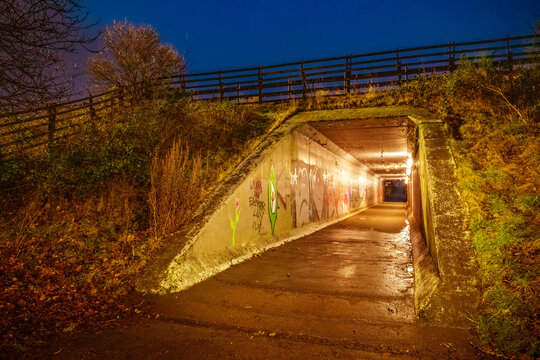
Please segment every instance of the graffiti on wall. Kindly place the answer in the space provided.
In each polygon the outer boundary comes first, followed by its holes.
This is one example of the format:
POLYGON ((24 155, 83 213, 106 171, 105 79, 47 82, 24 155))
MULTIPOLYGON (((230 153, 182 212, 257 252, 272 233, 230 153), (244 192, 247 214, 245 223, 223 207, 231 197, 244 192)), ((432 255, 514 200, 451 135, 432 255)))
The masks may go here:
POLYGON ((233 231, 232 234, 232 245, 234 248, 235 244, 235 237, 236 229, 239 219, 239 215, 240 211, 239 206, 239 198, 235 198, 235 219, 233 220, 229 214, 230 225, 233 231))
POLYGON ((277 208, 278 210, 277 201, 277 184, 273 164, 271 167, 269 179, 268 184, 268 204, 269 216, 271 227, 271 231, 273 235, 274 233, 275 225, 277 217, 277 208))
POLYGON ((350 169, 339 161, 328 161, 318 164, 312 157, 310 163, 300 160, 292 160, 289 181, 291 188, 291 214, 294 228, 312 222, 332 218, 365 206, 372 202, 367 196, 373 192, 373 187, 368 184, 367 174, 359 172, 355 168, 350 169))
POLYGON ((252 190, 253 194, 254 197, 259 198, 262 192, 262 182, 260 178, 258 177, 257 177, 253 179, 250 184, 250 189, 252 190))
POLYGON ((252 195, 249 199, 249 205, 252 210, 253 210, 252 217, 253 218, 252 229, 255 230, 260 233, 261 232, 262 222, 264 216, 265 210, 265 202, 253 196, 252 195))
POLYGON ((256 177, 251 181, 250 188, 253 194, 249 199, 249 205, 252 210, 252 219, 253 217, 252 229, 257 231, 257 232, 261 233, 262 221, 264 216, 265 210, 265 203, 260 198, 262 191, 262 182, 260 178, 256 177))

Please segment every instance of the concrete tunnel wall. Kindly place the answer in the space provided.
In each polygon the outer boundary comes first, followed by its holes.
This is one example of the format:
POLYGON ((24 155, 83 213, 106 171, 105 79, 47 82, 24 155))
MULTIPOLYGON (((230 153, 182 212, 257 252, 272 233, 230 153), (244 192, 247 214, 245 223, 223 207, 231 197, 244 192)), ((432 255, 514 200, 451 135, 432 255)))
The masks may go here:
POLYGON ((442 122, 433 120, 419 123, 417 129, 417 146, 415 150, 410 189, 411 193, 409 205, 413 228, 411 234, 415 272, 415 307, 417 315, 421 318, 453 324, 457 326, 469 326, 470 324, 466 318, 474 313, 478 296, 476 277, 476 264, 470 243, 470 235, 467 230, 467 210, 456 185, 455 165, 448 140, 442 122), (421 233, 419 238, 416 233, 421 233))
POLYGON ((206 205, 198 210, 198 219, 182 241, 187 241, 187 246, 168 248, 141 279, 137 290, 144 292, 162 293, 182 290, 257 253, 320 229, 368 206, 382 200, 382 182, 362 164, 326 138, 307 123, 344 120, 407 117, 418 126, 417 141, 409 142, 414 164, 409 182, 409 205, 410 233, 413 250, 415 282, 415 309, 419 319, 429 319, 469 327, 465 317, 473 314, 479 297, 476 280, 476 267, 466 226, 467 211, 456 188, 455 166, 442 122, 425 110, 398 106, 391 107, 328 110, 301 112, 283 122, 231 175, 220 189, 210 196, 206 205), (344 179, 340 184, 341 168, 346 164, 352 168, 352 172, 364 177, 364 192, 361 183, 347 186, 344 179), (269 214, 269 204, 272 198, 268 191, 272 168, 275 179, 275 217, 272 221, 269 214), (350 186, 350 206, 340 213, 339 197, 332 207, 331 195, 338 194, 348 195, 350 186), (322 200, 313 196, 325 174, 333 183, 323 185, 322 211, 318 211, 322 200), (238 221, 235 225, 235 246, 232 246, 232 233, 231 220, 236 221, 236 201, 238 197, 238 221), (274 234, 270 231, 274 220, 274 234))
POLYGON ((378 177, 361 163, 344 153, 328 139, 322 141, 320 132, 315 142, 309 135, 317 131, 312 128, 302 132, 294 131, 266 151, 259 163, 212 215, 209 220, 169 265, 166 276, 161 282, 159 292, 182 290, 223 270, 232 264, 248 258, 254 254, 316 230, 376 203, 382 200, 382 183, 378 177))

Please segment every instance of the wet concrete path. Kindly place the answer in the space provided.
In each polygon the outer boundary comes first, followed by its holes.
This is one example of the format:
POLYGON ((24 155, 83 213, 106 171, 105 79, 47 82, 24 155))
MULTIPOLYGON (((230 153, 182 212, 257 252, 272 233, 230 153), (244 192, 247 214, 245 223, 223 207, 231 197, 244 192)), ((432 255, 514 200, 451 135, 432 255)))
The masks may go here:
POLYGON ((476 358, 468 342, 468 330, 429 325, 415 320, 414 307, 414 282, 410 244, 404 203, 384 203, 310 235, 286 244, 241 264, 234 266, 212 278, 185 291, 165 296, 144 296, 158 318, 139 322, 128 327, 79 337, 58 343, 51 349, 63 351, 51 358, 134 358, 223 359, 252 358, 269 359, 310 358, 375 359, 382 358, 417 359, 476 358))

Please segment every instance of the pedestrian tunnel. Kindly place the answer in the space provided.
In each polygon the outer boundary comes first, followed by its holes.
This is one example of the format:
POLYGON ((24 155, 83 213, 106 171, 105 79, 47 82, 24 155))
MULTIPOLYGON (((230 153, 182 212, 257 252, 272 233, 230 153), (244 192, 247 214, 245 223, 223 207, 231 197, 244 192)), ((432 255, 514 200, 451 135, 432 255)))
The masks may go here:
MULTIPOLYGON (((408 143, 408 135, 414 124, 407 117, 391 117, 387 118, 308 122, 296 125, 281 134, 279 140, 263 146, 253 161, 238 168, 227 188, 216 191, 223 193, 221 197, 186 237, 184 246, 168 267, 159 288, 169 291, 182 290, 222 270, 255 254, 318 230, 384 201, 404 201, 407 197, 411 165, 411 156, 408 143)), ((203 207, 211 208, 211 201, 203 207)))
MULTIPOLYGON (((298 114, 286 121, 263 140, 260 144, 209 197, 194 216, 191 229, 179 237, 142 279, 137 287, 142 292, 164 293, 183 290, 257 254, 312 233, 350 217, 374 205, 385 202, 405 202, 411 230, 415 280, 415 301, 417 313, 429 308, 433 316, 452 316, 457 304, 473 303, 475 286, 469 279, 475 267, 463 229, 465 211, 455 186, 454 164, 441 121, 423 118, 419 114, 407 115, 408 109, 382 109, 381 113, 397 113, 393 116, 372 116, 361 116, 367 112, 362 109, 347 112, 329 111, 298 114), (445 288, 445 274, 459 285, 445 288), (432 306, 434 297, 438 305, 432 306)), ((460 315, 468 306, 460 304, 460 315)))

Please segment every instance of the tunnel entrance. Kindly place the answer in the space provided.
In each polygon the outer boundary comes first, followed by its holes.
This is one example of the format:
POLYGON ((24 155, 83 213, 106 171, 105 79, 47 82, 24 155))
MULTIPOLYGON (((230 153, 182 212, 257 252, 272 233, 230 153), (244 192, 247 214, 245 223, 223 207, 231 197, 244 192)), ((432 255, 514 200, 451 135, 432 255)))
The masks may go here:
POLYGON ((393 180, 383 180, 384 188, 384 201, 391 202, 407 202, 407 185, 404 180, 400 179, 395 179, 393 180))

